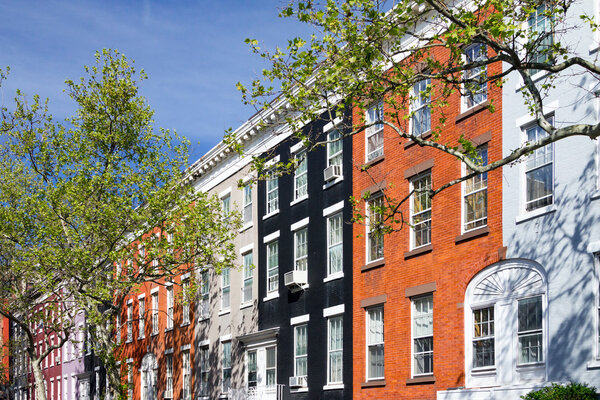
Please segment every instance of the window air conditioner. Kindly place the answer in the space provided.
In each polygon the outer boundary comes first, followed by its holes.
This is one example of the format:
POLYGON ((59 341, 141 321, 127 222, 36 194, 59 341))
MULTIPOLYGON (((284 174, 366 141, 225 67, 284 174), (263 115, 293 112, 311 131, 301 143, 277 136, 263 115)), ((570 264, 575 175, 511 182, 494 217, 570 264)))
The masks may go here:
POLYGON ((289 379, 289 384, 290 388, 295 388, 306 387, 306 377, 304 376, 291 376, 289 379))
POLYGON ((307 284, 307 271, 294 270, 284 274, 284 282, 285 286, 289 288, 293 292, 301 290, 302 286, 307 284))
POLYGON ((324 180, 328 182, 341 176, 341 166, 339 165, 332 165, 324 169, 324 180))

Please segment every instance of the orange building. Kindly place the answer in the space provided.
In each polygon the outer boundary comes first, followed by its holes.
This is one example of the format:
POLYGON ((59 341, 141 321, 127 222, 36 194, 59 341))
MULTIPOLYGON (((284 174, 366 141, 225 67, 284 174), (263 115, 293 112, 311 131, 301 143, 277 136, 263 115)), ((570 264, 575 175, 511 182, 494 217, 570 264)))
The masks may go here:
MULTIPOLYGON (((465 174, 465 166, 452 156, 399 137, 388 127, 380 123, 353 137, 353 159, 364 166, 354 175, 353 194, 356 198, 369 196, 358 205, 365 212, 367 224, 354 224, 353 305, 354 397, 358 399, 385 398, 408 399, 435 399, 437 391, 464 386, 465 357, 463 301, 467 284, 478 271, 502 258, 502 176, 499 170, 481 175, 442 191, 433 198, 428 195, 427 188, 436 188, 465 174), (385 198, 400 199, 405 197, 415 191, 399 209, 410 224, 398 231, 382 237, 370 233, 369 221, 377 220, 379 214, 370 210, 385 203, 385 198)), ((448 117, 442 129, 443 142, 457 143, 461 134, 477 145, 482 159, 492 161, 502 157, 502 100, 500 87, 481 87, 467 98, 457 93, 450 96, 445 112, 448 117), (492 114, 486 107, 492 101, 496 112, 492 114)), ((431 96, 438 94, 435 81, 423 80, 415 84, 409 128, 413 134, 426 138, 430 136, 433 122, 439 120, 438 110, 429 108, 431 98, 424 94, 424 89, 431 86, 431 96)), ((366 113, 366 121, 376 121, 386 102, 375 102, 366 113)), ((483 366, 493 350, 483 340, 476 356, 483 366)), ((357 108, 354 112, 354 121, 365 120, 364 111, 357 108)), ((493 319, 493 315, 481 315, 482 325, 493 319)), ((482 52, 482 48, 469 48, 464 51, 482 52)))

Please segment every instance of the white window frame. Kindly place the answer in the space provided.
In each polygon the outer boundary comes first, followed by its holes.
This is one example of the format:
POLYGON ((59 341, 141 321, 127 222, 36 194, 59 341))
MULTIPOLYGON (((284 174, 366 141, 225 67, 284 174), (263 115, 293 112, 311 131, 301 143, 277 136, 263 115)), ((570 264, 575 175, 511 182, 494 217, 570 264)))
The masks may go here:
POLYGON ((299 201, 308 197, 308 154, 306 149, 302 149, 295 152, 294 156, 297 161, 296 167, 294 171, 294 184, 293 201, 299 201), (304 177, 306 182, 300 183, 304 177))
POLYGON ((495 316, 496 318, 495 304, 482 306, 471 309, 472 320, 471 323, 472 334, 471 338, 472 346, 472 370, 483 370, 495 368, 496 363, 495 350, 496 339, 495 332, 495 316), (480 342, 485 342, 490 340, 492 344, 491 348, 492 354, 492 363, 484 365, 476 365, 476 360, 477 354, 475 350, 476 344, 480 342), (480 312, 480 314, 483 310, 487 310, 488 316, 488 320, 486 321, 476 322, 475 313, 480 312), (480 325, 481 334, 477 335, 477 325, 480 325), (485 329, 483 329, 487 324, 487 334, 484 334, 485 329), (490 309, 492 313, 492 315, 490 319, 490 309))
POLYGON ((267 296, 278 293, 279 289, 279 243, 278 239, 276 239, 266 243, 266 253, 267 257, 266 261, 267 267, 267 272, 266 276, 267 282, 267 296), (271 266, 271 260, 273 251, 273 247, 276 251, 276 262, 271 266))
POLYGON ((151 304, 152 302, 151 318, 152 330, 151 335, 157 335, 159 332, 159 295, 158 291, 151 293, 151 304))
POLYGON ((174 326, 174 289, 172 284, 168 284, 166 287, 167 314, 166 326, 166 330, 172 330, 174 326))
POLYGON ((209 370, 210 372, 209 359, 210 354, 209 351, 209 346, 205 345, 206 346, 200 346, 200 361, 199 365, 200 371, 199 376, 198 374, 200 380, 199 384, 200 388, 200 397, 207 397, 209 393, 209 370))
MULTIPOLYGON (((365 161, 368 162, 384 155, 384 124, 381 122, 368 127, 365 130, 365 161), (381 144, 373 145, 373 149, 369 150, 369 143, 372 138, 381 144)), ((365 121, 366 124, 370 124, 378 120, 384 121, 384 112, 383 101, 380 100, 372 105, 366 110, 365 121)))
MULTIPOLYGON (((462 182, 462 231, 463 233, 481 228, 487 226, 488 208, 488 173, 483 173, 462 182), (468 215, 467 198, 472 196, 477 197, 481 193, 485 193, 485 216, 471 221, 467 221, 468 215), (468 192, 467 186, 470 182, 473 188, 474 188, 478 182, 480 184, 485 181, 485 186, 480 186, 468 192), (467 227, 473 223, 474 227, 467 227)), ((487 144, 478 147, 477 152, 482 161, 482 166, 487 165, 489 153, 487 144), (485 150, 485 159, 482 155, 485 150)), ((462 162, 462 173, 464 177, 472 171, 462 162)))
MULTIPOLYGON (((127 371, 126 369, 127 377, 127 398, 128 400, 132 400, 133 398, 133 360, 129 360, 128 362, 127 360, 127 371)), ((73 386, 72 391, 73 395, 75 393, 75 389, 73 386)), ((73 380, 73 375, 72 378, 73 380)))
POLYGON ((365 371, 366 381, 381 380, 385 379, 385 309, 383 304, 380 304, 372 306, 365 309, 366 320, 365 325, 366 330, 365 335, 366 346, 365 349, 366 353, 365 357, 366 365, 365 371), (370 367, 371 361, 371 355, 370 348, 377 348, 381 347, 383 354, 383 375, 370 375, 371 371, 370 367), (371 313, 381 312, 381 323, 383 332, 381 340, 371 341, 370 330, 372 329, 371 324, 371 313))
POLYGON ((181 352, 182 358, 182 400, 192 400, 192 390, 191 381, 192 369, 191 371, 192 366, 190 358, 190 350, 186 349, 181 352))
POLYGON ((145 297, 143 296, 139 296, 138 299, 138 340, 144 338, 145 336, 145 297))
POLYGON ((338 274, 343 273, 344 262, 343 251, 344 253, 343 238, 344 234, 343 223, 343 214, 341 211, 327 217, 327 276, 337 275, 338 274), (334 271, 332 268, 332 262, 333 252, 339 252, 339 269, 334 271), (333 235, 332 229, 335 229, 334 223, 339 219, 339 241, 335 242, 332 241, 333 235))
POLYGON ((250 391, 254 390, 257 386, 258 382, 258 353, 257 349, 246 350, 246 372, 245 376, 246 390, 250 396, 250 391), (250 364, 250 354, 254 354, 254 364, 250 364), (254 373, 254 379, 251 380, 250 373, 254 373))
POLYGON ((338 314, 327 318, 327 364, 327 385, 343 384, 343 377, 344 373, 343 366, 343 332, 344 328, 343 321, 343 314, 338 314), (339 348, 332 349, 332 323, 335 321, 340 321, 340 337, 339 339, 341 343, 339 348), (341 375, 338 380, 332 379, 332 356, 335 354, 339 354, 339 362, 341 365, 341 375))
POLYGON ((128 343, 132 342, 133 338, 133 303, 131 299, 127 304, 127 320, 126 324, 127 330, 127 337, 126 342, 128 343))
POLYGON ((278 177, 274 168, 266 170, 265 177, 266 175, 265 184, 265 218, 276 213, 279 211, 279 186, 278 177), (271 194, 272 198, 270 199, 271 194))
POLYGON ((229 268, 224 268, 221 272, 221 297, 220 295, 221 303, 221 312, 226 311, 231 309, 231 277, 230 272, 231 272, 229 268))
POLYGON ((327 157, 327 167, 335 165, 342 167, 343 163, 343 136, 341 132, 334 125, 327 133, 327 147, 326 151, 327 157), (340 145, 338 150, 336 146, 340 145), (340 162, 336 162, 337 159, 340 162), (331 152, 334 151, 334 153, 331 152))
POLYGON ((369 198, 366 202, 366 236, 366 259, 368 263, 384 259, 385 255, 385 243, 383 234, 372 234, 372 225, 371 221, 375 215, 377 220, 382 220, 375 223, 383 223, 383 213, 375 212, 372 209, 372 205, 376 202, 381 202, 381 205, 375 203, 375 207, 385 207, 385 199, 382 192, 378 192, 369 198), (381 240, 381 251, 377 250, 377 256, 380 251, 382 256, 373 258, 371 250, 373 246, 379 247, 379 243, 381 240))
POLYGON ((252 182, 247 182, 249 183, 244 184, 243 189, 243 222, 245 226, 253 224, 253 213, 252 207, 253 203, 252 194, 253 190, 252 189, 252 182))
MULTIPOLYGON (((555 178, 555 167, 554 156, 555 154, 554 143, 549 144, 536 150, 525 158, 523 164, 523 186, 524 188, 522 197, 523 199, 523 213, 534 213, 539 210, 544 210, 554 205, 556 201, 555 178), (539 170, 549 166, 551 177, 551 194, 546 196, 540 197, 533 200, 528 200, 528 191, 527 174, 533 171, 539 170), (541 165, 537 165, 532 168, 528 168, 528 162, 538 154, 544 152, 545 154, 550 153, 550 161, 546 161, 541 165), (528 209, 528 204, 537 202, 545 198, 550 198, 550 202, 547 204, 528 209)), ((540 127, 536 124, 529 124, 522 127, 524 142, 528 142, 528 133, 530 130, 537 129, 536 133, 536 140, 548 134, 540 127), (537 133, 541 133, 540 137, 537 133)), ((549 117, 548 119, 551 124, 553 124, 554 117, 549 117)))
POLYGON ((265 383, 268 389, 277 385, 277 345, 267 346, 265 349, 265 383), (270 350, 274 351, 274 365, 270 366, 269 363, 269 358, 268 353, 270 350), (272 373, 273 383, 269 384, 270 373, 272 373))
MULTIPOLYGON (((119 311, 116 316, 115 326, 116 336, 116 340, 117 344, 121 344, 121 328, 122 330, 121 321, 121 316, 119 311)), ((68 358, 65 354, 64 360, 68 362, 68 358)), ((66 346, 65 344, 65 348, 66 350, 66 346)))
POLYGON ((533 330, 519 331, 520 328, 517 323, 516 337, 517 339, 517 367, 531 365, 544 364, 546 359, 545 354, 546 347, 544 341, 546 329, 545 328, 545 320, 544 316, 545 314, 544 299, 542 294, 531 296, 523 297, 516 299, 517 307, 517 322, 519 319, 519 306, 521 302, 527 302, 534 299, 539 299, 541 328, 531 329, 533 330), (521 343, 520 339, 526 337, 535 335, 540 335, 539 344, 540 348, 539 353, 538 360, 530 361, 521 361, 520 358, 522 351, 521 343))
POLYGON ((200 317, 202 320, 210 318, 210 276, 208 270, 204 270, 200 272, 201 278, 200 294, 201 296, 199 304, 200 308, 200 317))
POLYGON ((169 354, 165 354, 165 363, 166 367, 165 368, 166 372, 165 381, 165 391, 164 398, 171 399, 173 398, 173 390, 174 386, 173 375, 173 353, 169 354))
POLYGON ((222 394, 228 394, 231 388, 232 374, 232 343, 229 339, 228 341, 222 341, 221 345, 222 353, 222 372, 221 376, 222 390, 222 394), (226 374, 229 374, 228 380, 229 384, 230 385, 226 386, 226 374), (228 358, 226 352, 226 347, 230 348, 229 349, 228 358))
POLYGON ((241 305, 252 303, 253 299, 253 251, 251 250, 242 254, 243 263, 242 276, 241 299, 241 305))
POLYGON ((182 326, 189 325, 191 320, 190 315, 190 307, 189 292, 190 282, 189 278, 181 279, 182 293, 182 326))
POLYGON ((426 78, 415 83, 411 89, 409 110, 410 114, 409 131, 411 135, 418 136, 422 136, 431 131, 432 120, 431 119, 431 92, 425 98, 423 92, 428 91, 427 86, 431 87, 431 78, 426 78), (429 129, 417 132, 415 129, 415 122, 417 119, 420 123, 419 126, 423 125, 421 120, 428 116, 429 120, 429 129))
MULTIPOLYGON (((543 31, 536 28, 541 25, 544 25, 543 33, 549 32, 551 34, 538 43, 538 46, 543 47, 552 46, 554 43, 554 22, 545 15, 544 14, 549 5, 542 1, 539 5, 526 21, 527 29, 528 33, 534 32, 539 33, 543 31), (546 43, 548 41, 551 43, 546 43), (543 6, 543 9, 540 11, 543 6)), ((539 52, 532 49, 531 56, 529 59, 530 62, 548 62, 546 61, 541 60, 542 56, 539 52)), ((532 75, 543 72, 543 71, 532 70, 532 75)))
POLYGON ((428 197, 424 200, 429 202, 429 207, 415 213, 415 208, 416 196, 420 194, 415 190, 415 183, 429 177, 429 188, 432 187, 432 170, 428 170, 414 176, 410 180, 410 191, 412 192, 410 200, 410 246, 411 250, 426 246, 431 244, 432 228, 432 200, 428 193, 422 194, 428 197), (429 213, 429 218, 418 222, 418 225, 430 226, 428 227, 429 234, 429 241, 421 243, 417 246, 417 234, 421 232, 425 232, 425 228, 421 231, 416 230, 415 218, 426 214, 429 213))
POLYGON ((299 271, 308 271, 308 227, 304 227, 294 231, 294 270, 299 271))
POLYGON ((294 376, 301 376, 305 377, 305 382, 308 375, 308 323, 303 323, 294 326, 294 376), (300 330, 304 330, 306 339, 306 353, 298 353, 298 335, 300 330), (299 375, 298 366, 298 362, 303 359, 305 359, 306 367, 306 374, 299 375))
MULTIPOLYGON (((463 85, 462 108, 463 112, 468 110, 487 101, 488 96, 487 83, 488 82, 480 83, 478 88, 474 90, 478 85, 473 82, 468 85, 464 82, 463 85), (480 94, 484 94, 479 101, 475 101, 475 97, 480 94)), ((487 59, 487 45, 480 43, 473 43, 465 48, 463 52, 463 59, 465 63, 470 63, 487 59), (476 48, 480 48, 479 52, 480 56, 475 59, 470 59, 469 52, 474 52, 476 48)), ((487 67, 483 66, 463 71, 463 76, 465 81, 468 79, 472 81, 482 79, 479 77, 483 75, 483 81, 487 76, 487 67)))
POLYGON ((411 298, 411 357, 412 363, 411 371, 413 377, 422 376, 430 376, 434 374, 434 340, 433 321, 434 317, 433 306, 433 293, 416 296, 411 298), (431 332, 423 335, 418 335, 415 331, 416 318, 431 318, 431 332), (425 372, 417 372, 417 357, 420 355, 426 355, 430 353, 431 361, 431 371, 425 372), (422 301, 426 301, 430 299, 431 305, 431 311, 430 313, 418 315, 416 309, 416 303, 422 301), (416 342, 423 339, 427 339, 431 338, 432 345, 431 346, 431 350, 426 351, 416 352, 416 342))

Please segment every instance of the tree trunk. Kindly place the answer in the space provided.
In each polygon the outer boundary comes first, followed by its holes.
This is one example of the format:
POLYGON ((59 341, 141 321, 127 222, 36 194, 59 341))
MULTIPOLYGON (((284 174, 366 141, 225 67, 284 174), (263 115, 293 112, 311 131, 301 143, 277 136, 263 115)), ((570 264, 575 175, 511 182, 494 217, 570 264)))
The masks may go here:
POLYGON ((41 364, 42 360, 35 355, 35 350, 31 351, 33 349, 28 347, 28 351, 32 368, 34 378, 35 394, 35 400, 47 400, 45 385, 45 379, 42 372, 41 364))

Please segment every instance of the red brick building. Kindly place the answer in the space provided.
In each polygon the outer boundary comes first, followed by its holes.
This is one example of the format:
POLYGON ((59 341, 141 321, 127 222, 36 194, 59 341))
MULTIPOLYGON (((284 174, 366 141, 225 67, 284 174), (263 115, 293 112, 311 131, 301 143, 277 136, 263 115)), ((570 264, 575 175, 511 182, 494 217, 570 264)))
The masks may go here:
MULTIPOLYGON (((362 167, 354 174, 353 195, 357 198, 369 196, 357 206, 366 214, 366 224, 354 224, 353 299, 354 397, 358 399, 387 398, 416 399, 434 399, 438 390, 464 386, 465 357, 463 300, 469 280, 479 271, 503 257, 502 240, 501 171, 490 172, 444 190, 431 199, 425 190, 431 186, 435 189, 465 173, 465 167, 456 158, 431 148, 418 146, 413 142, 400 138, 388 126, 376 125, 353 138, 353 159, 362 167), (377 221, 377 212, 369 212, 371 205, 378 206, 387 198, 402 199, 414 189, 414 194, 399 208, 409 225, 382 238, 369 234, 369 219, 377 221)), ((452 94, 444 111, 448 117, 442 129, 443 142, 457 143, 461 133, 477 145, 482 159, 492 161, 502 157, 502 106, 501 89, 496 87, 482 87, 468 96, 452 94), (491 101, 496 111, 492 114, 486 107, 491 101)), ((424 80, 416 84, 412 91, 418 99, 412 103, 414 114, 409 120, 411 132, 425 138, 431 135, 431 128, 439 118, 438 109, 429 109, 430 98, 420 93, 430 85, 432 98, 439 93, 435 82, 424 80)), ((367 122, 376 120, 382 103, 375 103, 366 113, 367 122)), ((483 344, 477 355, 483 364, 491 349, 483 344)), ((364 120, 363 110, 354 109, 354 121, 364 120)), ((482 315, 480 325, 494 319, 492 315, 482 315)), ((467 50, 482 52, 481 47, 467 50)))

